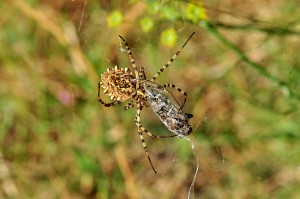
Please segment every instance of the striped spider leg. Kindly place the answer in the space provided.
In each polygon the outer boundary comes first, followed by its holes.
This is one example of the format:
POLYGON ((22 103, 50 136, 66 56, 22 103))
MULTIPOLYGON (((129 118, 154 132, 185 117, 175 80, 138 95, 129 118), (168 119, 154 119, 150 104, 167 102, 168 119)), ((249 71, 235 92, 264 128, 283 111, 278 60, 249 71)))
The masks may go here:
POLYGON ((180 88, 173 84, 164 84, 163 87, 165 88, 169 88, 167 87, 172 88, 174 88, 175 89, 183 95, 184 95, 184 101, 182 105, 181 104, 180 108, 184 108, 183 107, 185 104, 187 96, 187 93, 180 88))
POLYGON ((177 136, 178 135, 162 136, 158 136, 154 135, 143 127, 141 124, 141 117, 140 119, 141 112, 143 108, 143 102, 139 102, 141 103, 137 103, 137 111, 135 119, 135 122, 138 128, 138 132, 145 152, 147 157, 154 172, 157 174, 157 172, 154 167, 151 160, 146 143, 143 136, 143 133, 145 133, 149 136, 155 138, 169 138, 177 136))
POLYGON ((184 113, 182 109, 177 102, 173 96, 162 86, 146 79, 143 83, 147 98, 150 105, 153 111, 168 129, 180 138, 188 135, 192 132, 192 128, 188 121, 191 115, 184 113))
POLYGON ((123 69, 116 66, 115 68, 109 68, 107 72, 104 72, 101 76, 101 81, 98 85, 98 101, 106 107, 110 107, 130 99, 130 101, 125 107, 125 109, 128 109, 136 104, 137 108, 137 112, 135 122, 138 128, 138 132, 146 155, 154 172, 157 173, 151 161, 147 148, 146 144, 143 137, 143 132, 146 132, 149 136, 156 137, 148 131, 143 127, 141 126, 140 121, 140 113, 143 107, 143 102, 146 101, 145 95, 139 90, 137 90, 138 86, 136 86, 136 82, 134 78, 127 68, 123 69), (105 103, 100 97, 100 87, 104 87, 104 93, 110 96, 112 100, 116 100, 115 102, 105 103))
POLYGON ((122 102, 118 101, 117 101, 109 103, 104 102, 100 97, 100 83, 98 83, 98 102, 99 102, 106 107, 110 107, 120 103, 122 102))
POLYGON ((149 80, 153 82, 154 82, 159 75, 167 68, 171 65, 171 64, 177 57, 185 46, 195 33, 194 31, 183 45, 180 50, 178 50, 168 62, 159 69, 159 71, 157 71, 157 73, 149 80))
POLYGON ((143 137, 143 133, 146 133, 148 136, 156 138, 165 138, 174 137, 177 135, 165 136, 158 136, 153 134, 147 130, 141 125, 140 120, 140 114, 144 105, 148 98, 145 96, 145 92, 140 82, 140 80, 146 79, 146 76, 144 72, 144 68, 140 66, 140 70, 138 72, 135 62, 128 44, 123 37, 119 35, 120 39, 122 40, 125 45, 132 67, 134 71, 134 77, 128 68, 120 68, 117 66, 114 68, 109 68, 106 72, 101 75, 101 81, 98 86, 98 101, 103 105, 107 107, 113 106, 120 103, 130 99, 130 102, 123 108, 126 110, 136 105, 137 109, 136 117, 135 121, 141 141, 148 159, 154 172, 157 173, 151 161, 147 148, 146 144, 143 137), (109 95, 112 100, 116 100, 116 102, 109 103, 105 103, 100 97, 100 86, 104 87, 104 93, 109 95))
MULTIPOLYGON (((163 87, 165 88, 169 88, 167 87, 172 88, 174 88, 175 89, 183 95, 184 95, 184 101, 182 105, 180 106, 181 110, 185 104, 187 96, 187 93, 185 91, 173 84, 164 84, 163 87)), ((185 113, 187 115, 188 119, 192 118, 194 116, 192 115, 193 114, 185 113)))
POLYGON ((182 108, 185 103, 187 94, 182 89, 178 87, 173 84, 166 84, 162 86, 154 82, 159 75, 167 68, 168 68, 180 53, 185 46, 194 34, 194 31, 183 45, 180 50, 176 52, 170 60, 164 65, 159 70, 150 80, 144 80, 143 85, 147 99, 153 111, 169 130, 175 134, 179 137, 184 137, 188 135, 192 132, 192 128, 189 124, 188 120, 192 117, 192 114, 187 114, 183 112, 182 108), (182 106, 180 106, 174 97, 165 89, 167 87, 174 88, 185 96, 184 102, 182 106))
POLYGON ((142 134, 144 133, 153 138, 159 138, 182 137, 187 135, 193 130, 188 123, 188 120, 191 116, 191 114, 186 114, 181 110, 186 100, 187 93, 173 84, 166 84, 162 86, 154 83, 155 79, 168 67, 178 55, 193 35, 193 33, 181 48, 181 49, 174 54, 170 61, 166 64, 149 80, 147 81, 143 66, 137 67, 128 44, 123 37, 119 35, 119 37, 125 45, 131 65, 133 69, 134 75, 132 73, 129 68, 121 68, 117 66, 113 68, 108 68, 101 76, 101 80, 98 86, 98 101, 107 108, 123 102, 130 100, 128 104, 123 108, 126 110, 136 106, 137 110, 135 121, 142 144, 146 155, 154 172, 157 173, 151 161, 147 147, 142 134), (141 112, 144 106, 147 106, 148 102, 152 109, 169 130, 172 131, 175 135, 159 136, 155 135, 150 132, 141 125, 141 117, 140 119, 141 112), (182 106, 179 106, 175 99, 172 96, 165 88, 167 87, 174 88, 186 97, 182 106), (110 96, 113 102, 109 103, 104 102, 100 97, 100 87, 104 88, 104 93, 110 96), (162 105, 168 109, 157 110, 157 107, 162 107, 162 105))

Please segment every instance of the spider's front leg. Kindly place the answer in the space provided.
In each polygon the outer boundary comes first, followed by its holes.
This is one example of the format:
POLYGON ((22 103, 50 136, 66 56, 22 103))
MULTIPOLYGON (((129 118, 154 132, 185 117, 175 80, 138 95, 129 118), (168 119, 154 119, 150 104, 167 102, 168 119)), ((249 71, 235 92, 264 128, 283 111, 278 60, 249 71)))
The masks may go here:
POLYGON ((159 69, 159 71, 157 71, 157 72, 150 80, 150 81, 154 82, 158 76, 160 76, 163 71, 168 68, 171 64, 177 57, 180 53, 191 38, 195 33, 194 31, 183 45, 180 50, 178 50, 168 62, 159 69))
POLYGON ((105 103, 100 97, 100 83, 98 83, 98 101, 103 105, 106 107, 110 107, 120 103, 122 102, 118 101, 117 101, 109 103, 105 103))

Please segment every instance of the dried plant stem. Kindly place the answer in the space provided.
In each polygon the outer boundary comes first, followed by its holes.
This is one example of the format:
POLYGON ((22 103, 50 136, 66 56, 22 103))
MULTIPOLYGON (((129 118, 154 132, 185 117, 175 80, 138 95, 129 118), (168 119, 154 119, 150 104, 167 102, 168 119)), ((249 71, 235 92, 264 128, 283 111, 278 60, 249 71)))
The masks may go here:
POLYGON ((94 82, 98 81, 97 73, 96 72, 81 50, 79 42, 75 28, 71 22, 67 22, 63 23, 63 27, 60 27, 56 21, 52 17, 48 17, 41 9, 36 9, 32 8, 28 5, 22 1, 18 0, 13 1, 13 5, 20 10, 22 14, 23 14, 30 19, 34 20, 38 25, 38 26, 42 28, 53 35, 56 40, 63 46, 67 48, 69 52, 74 70, 78 75, 88 75, 90 80, 94 82))
POLYGON ((123 147, 119 146, 115 149, 115 153, 117 161, 119 165, 125 181, 125 185, 127 192, 129 198, 133 199, 137 198, 137 194, 136 183, 128 162, 124 152, 125 151, 123 147))
POLYGON ((0 179, 1 185, 3 189, 3 190, 8 197, 9 198, 19 198, 19 193, 17 188, 16 185, 11 177, 9 169, 7 165, 6 164, 1 151, 0 152, 0 179))

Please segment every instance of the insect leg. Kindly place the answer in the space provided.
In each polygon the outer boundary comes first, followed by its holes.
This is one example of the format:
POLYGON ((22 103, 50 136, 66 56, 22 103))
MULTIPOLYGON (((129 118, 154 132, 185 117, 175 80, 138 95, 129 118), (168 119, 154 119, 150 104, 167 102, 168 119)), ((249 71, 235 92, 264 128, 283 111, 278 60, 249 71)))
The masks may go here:
POLYGON ((165 84, 163 85, 165 89, 167 87, 174 88, 178 91, 183 95, 185 96, 184 101, 180 108, 182 108, 185 104, 187 96, 187 93, 180 88, 176 86, 173 84, 165 84))
POLYGON ((118 101, 117 101, 109 103, 105 103, 100 97, 100 83, 98 83, 98 101, 103 105, 106 107, 107 107, 113 106, 122 102, 118 101))
MULTIPOLYGON (((140 122, 140 114, 141 114, 139 110, 138 108, 138 112, 137 115, 139 119, 137 122, 137 116, 136 119, 136 124, 138 127, 139 128, 140 128, 142 132, 147 134, 149 136, 155 138, 166 138, 177 137, 177 135, 173 135, 161 136, 155 135, 153 134, 142 126, 140 122)), ((141 109, 142 111, 143 106, 141 109)))

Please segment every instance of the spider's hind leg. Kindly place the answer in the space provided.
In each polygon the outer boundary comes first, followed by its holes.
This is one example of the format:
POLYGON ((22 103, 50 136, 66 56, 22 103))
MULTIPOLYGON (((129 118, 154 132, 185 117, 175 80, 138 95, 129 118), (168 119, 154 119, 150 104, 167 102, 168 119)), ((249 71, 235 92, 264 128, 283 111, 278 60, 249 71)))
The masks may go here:
POLYGON ((142 131, 143 132, 147 134, 149 136, 155 138, 168 138, 177 137, 177 135, 171 135, 161 136, 155 135, 150 132, 142 126, 140 126, 140 127, 142 131))
POLYGON ((140 138, 141 141, 146 155, 153 170, 156 174, 157 174, 157 173, 153 165, 150 157, 149 154, 147 147, 147 146, 143 137, 143 132, 141 128, 140 121, 140 113, 143 107, 143 106, 140 105, 142 104, 138 104, 137 107, 137 111, 135 121, 138 128, 138 131, 140 138))
POLYGON ((137 112, 135 120, 137 126, 142 132, 147 134, 149 136, 153 138, 166 138, 177 137, 177 135, 169 135, 163 136, 155 135, 153 134, 142 126, 140 121, 140 117, 141 111, 143 107, 142 105, 139 110, 139 108, 138 107, 137 112))
POLYGON ((118 101, 117 101, 109 103, 104 102, 100 97, 100 83, 98 83, 98 102, 99 102, 106 107, 110 107, 120 103, 122 102, 118 101))
POLYGON ((138 128, 138 132, 145 152, 147 157, 154 172, 157 173, 153 165, 150 157, 149 154, 146 143, 145 142, 143 135, 143 133, 147 133, 148 136, 155 138, 166 138, 175 137, 178 135, 162 136, 158 136, 154 135, 150 132, 147 130, 141 125, 140 118, 141 111, 143 107, 143 105, 139 104, 137 104, 137 111, 136 115, 135 122, 138 128))
POLYGON ((124 110, 127 110, 133 107, 134 107, 134 103, 132 99, 126 106, 125 104, 124 110))

